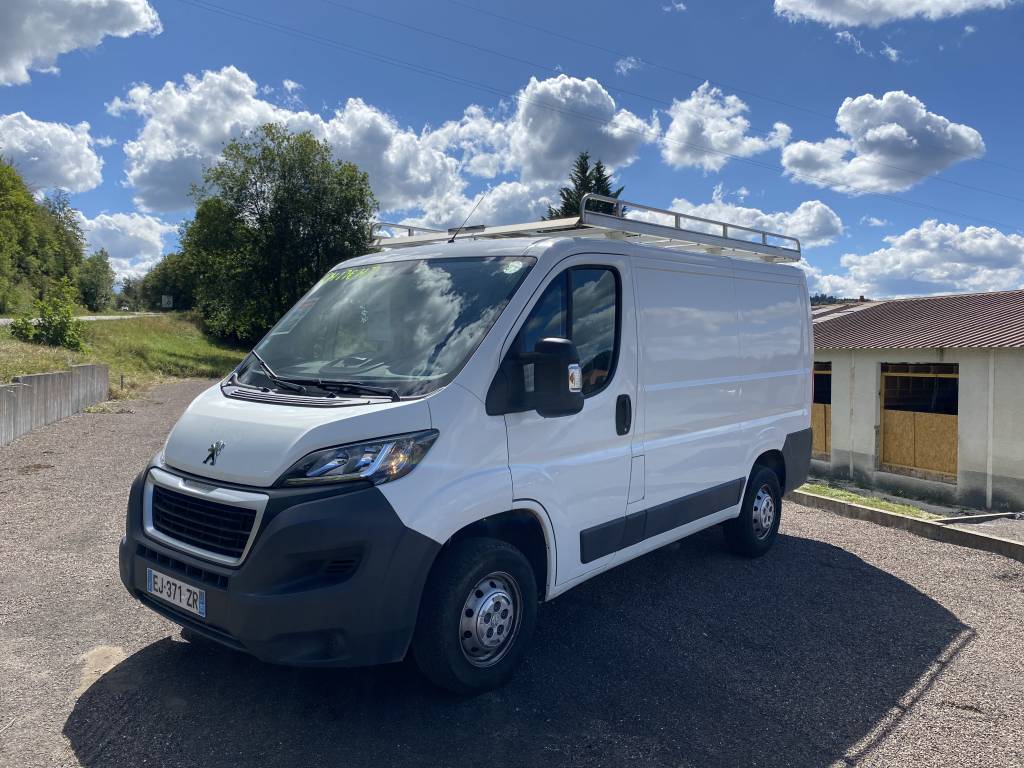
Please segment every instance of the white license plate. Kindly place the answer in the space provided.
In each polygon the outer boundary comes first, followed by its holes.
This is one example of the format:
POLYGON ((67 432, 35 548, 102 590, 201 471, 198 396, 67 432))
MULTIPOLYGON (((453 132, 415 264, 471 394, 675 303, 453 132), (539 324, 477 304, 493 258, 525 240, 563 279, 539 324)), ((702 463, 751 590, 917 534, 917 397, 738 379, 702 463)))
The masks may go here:
POLYGON ((204 591, 147 567, 147 593, 205 619, 206 615, 206 595, 204 591))

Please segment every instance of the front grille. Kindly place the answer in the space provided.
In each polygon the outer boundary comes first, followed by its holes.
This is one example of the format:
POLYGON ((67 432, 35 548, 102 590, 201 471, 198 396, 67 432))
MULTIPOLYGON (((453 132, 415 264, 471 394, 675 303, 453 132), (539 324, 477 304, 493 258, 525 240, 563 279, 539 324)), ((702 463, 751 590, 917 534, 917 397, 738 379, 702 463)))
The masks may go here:
POLYGON ((164 569, 207 585, 221 589, 226 589, 228 584, 227 577, 206 569, 195 567, 175 558, 170 557, 139 543, 137 550, 138 556, 164 569))
POLYGON ((198 498, 166 489, 160 486, 154 486, 152 500, 152 519, 154 528, 161 533, 183 543, 217 554, 238 559, 244 551, 254 523, 256 512, 252 509, 233 506, 198 498))

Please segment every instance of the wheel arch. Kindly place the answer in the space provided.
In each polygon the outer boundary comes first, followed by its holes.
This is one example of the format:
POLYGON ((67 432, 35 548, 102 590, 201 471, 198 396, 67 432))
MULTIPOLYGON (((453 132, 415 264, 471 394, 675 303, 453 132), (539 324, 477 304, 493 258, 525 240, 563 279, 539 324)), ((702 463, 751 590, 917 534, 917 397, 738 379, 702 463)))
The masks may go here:
POLYGON ((776 449, 772 449, 763 452, 754 460, 748 478, 748 483, 758 467, 764 467, 773 471, 779 479, 779 484, 784 494, 787 490, 786 463, 783 451, 776 449))
POLYGON ((514 504, 512 509, 474 521, 455 532, 445 543, 446 547, 468 538, 487 537, 507 542, 524 553, 534 572, 539 592, 538 599, 544 601, 554 587, 555 565, 555 546, 553 532, 546 514, 528 502, 514 504))

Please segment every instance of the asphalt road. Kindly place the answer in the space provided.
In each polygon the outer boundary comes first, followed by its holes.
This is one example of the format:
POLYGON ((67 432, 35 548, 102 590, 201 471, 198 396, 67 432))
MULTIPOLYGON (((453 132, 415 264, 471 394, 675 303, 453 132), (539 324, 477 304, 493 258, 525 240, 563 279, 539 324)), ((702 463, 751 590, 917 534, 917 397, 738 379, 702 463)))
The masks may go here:
POLYGON ((156 450, 178 414, 204 384, 192 381, 156 388, 147 400, 115 404, 108 413, 83 414, 39 430, 0 451, 0 766, 504 766, 508 765, 651 766, 1024 766, 1024 564, 788 504, 779 541, 769 556, 752 562, 724 554, 715 529, 593 579, 542 608, 532 650, 512 685, 475 699, 457 700, 430 689, 408 663, 367 670, 310 671, 271 667, 229 650, 183 642, 175 627, 128 598, 117 579, 116 552, 129 480, 156 450))

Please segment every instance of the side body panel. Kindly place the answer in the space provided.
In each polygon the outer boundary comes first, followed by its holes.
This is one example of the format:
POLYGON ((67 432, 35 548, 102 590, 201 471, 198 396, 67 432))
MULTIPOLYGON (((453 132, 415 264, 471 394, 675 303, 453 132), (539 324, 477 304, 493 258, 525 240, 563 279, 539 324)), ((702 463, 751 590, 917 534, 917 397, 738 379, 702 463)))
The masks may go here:
POLYGON ((646 480, 641 500, 630 499, 624 526, 627 533, 615 565, 737 515, 745 484, 754 460, 765 451, 778 450, 794 465, 798 483, 806 476, 804 441, 809 447, 810 349, 809 305, 802 273, 791 268, 688 255, 676 262, 655 258, 633 258, 639 341, 639 412, 636 452, 642 456, 646 480))
POLYGON ((649 508, 731 482, 747 475, 740 426, 744 413, 740 395, 739 330, 731 262, 719 258, 690 262, 640 258, 635 259, 635 278, 641 346, 640 375, 643 398, 645 432, 642 437, 646 473, 644 508, 649 508))
POLYGON ((769 450, 781 451, 787 463, 787 489, 791 488, 793 479, 806 472, 798 463, 806 460, 804 442, 809 440, 813 348, 810 329, 809 302, 804 275, 801 271, 790 267, 741 262, 735 266, 735 283, 739 316, 739 337, 741 376, 742 432, 746 464, 751 465, 758 456, 769 450))

